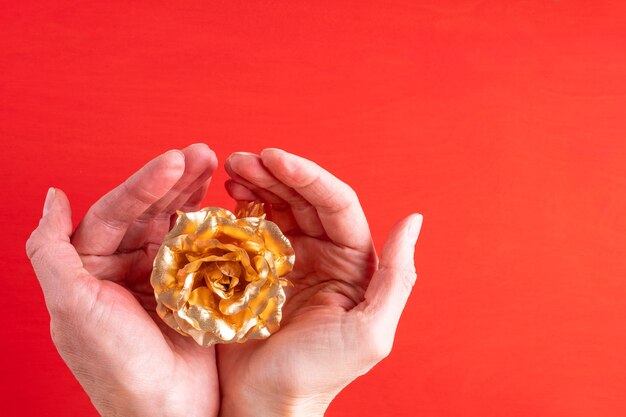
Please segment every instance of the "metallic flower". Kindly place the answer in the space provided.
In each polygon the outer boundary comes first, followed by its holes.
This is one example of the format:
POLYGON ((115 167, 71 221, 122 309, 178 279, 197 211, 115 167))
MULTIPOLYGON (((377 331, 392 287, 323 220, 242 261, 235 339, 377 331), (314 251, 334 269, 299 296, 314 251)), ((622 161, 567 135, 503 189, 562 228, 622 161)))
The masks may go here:
POLYGON ((265 339, 279 328, 285 296, 283 286, 290 284, 284 277, 293 269, 295 255, 291 244, 275 224, 265 219, 262 203, 249 203, 240 207, 237 216, 222 208, 209 207, 193 213, 177 212, 178 217, 175 225, 167 235, 155 258, 151 280, 157 302, 157 312, 164 322, 181 334, 192 336, 197 343, 204 346, 211 346, 217 343, 243 342, 249 339, 265 339))

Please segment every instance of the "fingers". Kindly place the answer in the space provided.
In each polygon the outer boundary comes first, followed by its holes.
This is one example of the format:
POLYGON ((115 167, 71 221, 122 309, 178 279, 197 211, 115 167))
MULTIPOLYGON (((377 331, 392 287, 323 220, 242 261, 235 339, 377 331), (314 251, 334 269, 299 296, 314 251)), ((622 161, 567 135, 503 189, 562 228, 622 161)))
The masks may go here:
POLYGON ((175 150, 167 152, 152 160, 122 184, 104 196, 91 207, 79 225, 72 237, 72 243, 80 254, 103 255, 108 255, 115 252, 131 224, 145 211, 171 190, 183 174, 185 165, 183 152, 175 150))
POLYGON ((225 183, 225 187, 229 195, 234 199, 238 201, 254 201, 261 199, 248 188, 241 184, 232 180, 227 180, 225 183))
POLYGON ((203 199, 210 184, 211 178, 217 167, 217 158, 214 152, 205 144, 200 143, 191 145, 183 150, 185 157, 185 174, 174 189, 180 189, 179 193, 171 193, 170 197, 174 197, 168 199, 164 198, 163 204, 156 207, 155 212, 165 211, 168 215, 184 207, 189 208, 195 208, 203 199))
POLYGON ((372 242, 368 224, 355 192, 347 185, 316 164, 308 160, 278 149, 264 149, 261 154, 263 164, 280 182, 293 189, 314 207, 328 237, 337 244, 359 250, 366 251, 372 250, 372 242))
MULTIPOLYGON (((258 155, 242 152, 235 152, 225 162, 225 169, 234 181, 227 185, 227 190, 234 189, 240 190, 245 188, 258 199, 270 206, 271 218, 281 229, 285 233, 293 233, 300 231, 310 236, 320 237, 324 235, 324 231, 314 208, 293 190, 283 184, 264 168, 258 155)), ((246 194, 241 190, 239 194, 246 194)))
MULTIPOLYGON (((276 223, 285 235, 291 235, 298 232, 299 229, 289 206, 284 202, 277 204, 273 204, 266 197, 262 198, 258 196, 245 186, 232 180, 227 180, 225 183, 225 187, 229 195, 238 202, 259 201, 266 203, 266 213, 268 213, 268 219, 276 223)), ((274 199, 279 199, 276 195, 274 199)))
POLYGON ((307 235, 315 237, 326 236, 337 244, 360 250, 368 251, 372 249, 371 237, 366 219, 354 191, 348 186, 314 163, 305 159, 277 149, 264 149, 260 158, 254 154, 238 153, 231 155, 226 165, 227 169, 236 182, 242 181, 255 194, 259 195, 260 191, 272 193, 288 204, 301 231, 307 235))
POLYGON ((86 270, 97 279, 113 281, 131 290, 154 293, 146 277, 150 276, 153 266, 153 262, 158 249, 158 245, 149 245, 139 250, 118 253, 108 256, 89 255, 81 256, 81 260, 86 270))
POLYGON ((203 198, 217 164, 217 159, 214 152, 205 144, 200 143, 189 146, 182 150, 184 158, 184 173, 165 195, 155 202, 135 219, 128 229, 117 250, 123 252, 137 249, 142 247, 147 243, 159 243, 170 228, 170 216, 178 209, 186 210, 190 207, 184 207, 192 196, 199 203, 203 198), (202 194, 198 195, 199 190, 202 194))
POLYGON ((380 324, 379 328, 389 329, 394 332, 415 281, 416 277, 414 261, 414 249, 422 224, 422 215, 414 214, 396 224, 389 235, 382 251, 378 270, 373 276, 365 294, 365 302, 358 307, 363 306, 375 322, 380 324))
POLYGON ((74 294, 72 290, 82 281, 89 279, 84 269, 79 256, 70 242, 70 236, 72 229, 70 204, 66 196, 62 191, 51 188, 48 192, 45 205, 44 214, 38 226, 27 241, 26 250, 43 290, 49 310, 53 310, 59 304, 68 302, 74 294))
POLYGON ((185 212, 197 211, 200 207, 203 200, 206 195, 208 189, 212 178, 208 178, 203 184, 192 193, 184 204, 179 209, 185 212))

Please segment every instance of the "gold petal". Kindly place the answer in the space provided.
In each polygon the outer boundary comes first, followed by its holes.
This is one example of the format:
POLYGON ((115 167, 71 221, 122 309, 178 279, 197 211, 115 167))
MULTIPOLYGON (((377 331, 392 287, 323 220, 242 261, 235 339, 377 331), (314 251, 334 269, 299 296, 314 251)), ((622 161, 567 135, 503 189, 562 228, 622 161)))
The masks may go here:
POLYGON ((218 283, 211 281, 206 280, 207 284, 210 289, 219 297, 224 300, 230 299, 233 297, 234 293, 234 288, 227 290, 225 290, 223 286, 218 283))
POLYGON ((214 333, 201 330, 196 328, 191 324, 195 322, 186 315, 186 309, 174 312, 174 317, 176 322, 183 332, 192 337, 196 342, 202 346, 211 346, 215 344, 220 342, 220 340, 214 333))
POLYGON ((238 277, 231 277, 230 284, 230 288, 235 289, 239 282, 240 281, 238 277))
POLYGON ((287 238, 280 230, 276 224, 270 221, 264 220, 260 220, 258 225, 257 232, 262 236, 267 248, 273 253, 275 259, 274 264, 276 272, 279 277, 287 274, 292 271, 295 261, 295 253, 290 242, 287 238))
POLYGON ((272 302, 268 303, 267 307, 263 312, 259 314, 260 319, 265 322, 269 330, 273 333, 279 328, 282 317, 282 308, 286 299, 285 292, 281 286, 275 298, 272 299, 272 302))
POLYGON ((255 327, 258 323, 258 321, 259 321, 257 317, 251 317, 243 322, 239 328, 236 341, 241 343, 242 342, 246 340, 247 340, 246 336, 249 332, 251 328, 255 327))
POLYGON ((262 279, 266 279, 270 271, 270 269, 268 263, 264 257, 262 256, 255 256, 252 261, 252 263, 257 273, 258 277, 262 279))
MULTIPOLYGON (((219 238, 224 222, 230 222, 230 220, 219 217, 209 217, 206 221, 195 230, 194 237, 196 243, 207 241, 219 238)), ((198 248, 194 248, 194 250, 198 250, 198 248)))
POLYGON ((186 335, 178 325, 174 317, 172 310, 166 307, 157 299, 157 304, 156 311, 160 318, 170 327, 175 330, 182 335, 186 335))
POLYGON ((154 267, 151 276, 151 284, 157 292, 165 290, 171 287, 176 286, 177 282, 176 278, 182 256, 180 254, 176 253, 168 246, 161 246, 154 260, 154 267))
POLYGON ((197 260, 189 263, 182 268, 186 271, 194 272, 199 270, 201 266, 205 263, 221 261, 239 261, 242 256, 242 251, 238 250, 237 252, 231 252, 220 256, 212 255, 197 259, 197 260))
POLYGON ((227 276, 232 277, 240 276, 242 272, 242 267, 240 263, 236 262, 227 262, 221 261, 223 262, 216 262, 217 266, 221 272, 223 274, 227 276))
MULTIPOLYGON (((231 341, 236 337, 237 331, 229 322, 225 320, 220 313, 211 306, 210 297, 213 297, 208 288, 203 287, 194 290, 194 303, 189 302, 189 306, 178 311, 178 315, 177 323, 185 323, 192 328, 201 332, 210 333, 216 338, 225 341, 231 341)), ((188 327, 185 331, 189 330, 188 327)))
POLYGON ((183 270, 180 270, 177 285, 169 288, 159 294, 157 298, 166 306, 172 310, 176 310, 182 307, 186 303, 193 288, 199 276, 196 272, 192 272, 185 275, 183 270))
POLYGON ((264 246, 260 243, 253 241, 248 241, 250 240, 246 241, 240 242, 239 246, 253 256, 258 254, 262 254, 267 251, 266 250, 264 246))
POLYGON ((223 276, 222 272, 218 269, 215 263, 208 263, 206 267, 203 271, 205 278, 205 280, 210 281, 216 281, 222 278, 223 276))
POLYGON ((254 217, 259 218, 265 218, 265 212, 263 203, 258 201, 253 201, 245 202, 239 201, 235 210, 236 216, 238 218, 254 217))
POLYGON ((210 289, 206 287, 198 287, 191 292, 188 302, 191 307, 193 305, 215 310, 218 306, 217 300, 216 300, 214 295, 210 289))
POLYGON ((246 339, 265 339, 267 338, 272 334, 264 323, 259 322, 252 328, 249 331, 246 335, 246 339))
POLYGON ((228 299, 219 300, 219 310, 226 315, 234 315, 249 307, 250 303, 259 296, 261 289, 266 282, 263 278, 247 284, 244 291, 239 293, 228 299))
POLYGON ((261 314, 266 308, 271 299, 277 296, 279 291, 282 289, 280 286, 268 281, 260 290, 257 296, 249 300, 248 307, 253 315, 257 316, 261 314))
POLYGON ((262 243, 255 231, 246 224, 244 225, 237 224, 233 222, 224 222, 222 225, 221 234, 225 236, 238 242, 245 241, 253 241, 258 243, 262 243))
POLYGON ((269 300, 265 309, 259 316, 259 323, 253 328, 250 331, 246 336, 249 339, 264 339, 268 337, 279 329, 282 316, 282 306, 284 305, 285 297, 284 292, 281 287, 277 296, 269 300))

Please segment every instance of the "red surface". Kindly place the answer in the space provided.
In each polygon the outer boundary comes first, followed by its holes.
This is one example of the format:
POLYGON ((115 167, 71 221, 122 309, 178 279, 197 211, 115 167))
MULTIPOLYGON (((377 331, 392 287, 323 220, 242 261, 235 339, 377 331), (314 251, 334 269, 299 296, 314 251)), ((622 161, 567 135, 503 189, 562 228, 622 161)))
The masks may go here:
MULTIPOLYGON (((2 415, 96 415, 87 398, 55 352, 50 339, 44 300, 22 249, 37 221, 48 185, 67 191, 78 219, 96 199, 157 153, 200 140, 210 143, 222 160, 232 151, 282 147, 316 160, 357 189, 379 246, 395 219, 417 210, 426 216, 415 259, 420 277, 400 325, 392 356, 341 394, 329 409, 328 416, 626 416, 626 43, 626 12, 621 1, 429 1, 413 2, 177 2, 2 2, 0 9, 0 119, 2 191, 1 322, 2 415)), ((229 207, 221 170, 206 201, 229 207)))

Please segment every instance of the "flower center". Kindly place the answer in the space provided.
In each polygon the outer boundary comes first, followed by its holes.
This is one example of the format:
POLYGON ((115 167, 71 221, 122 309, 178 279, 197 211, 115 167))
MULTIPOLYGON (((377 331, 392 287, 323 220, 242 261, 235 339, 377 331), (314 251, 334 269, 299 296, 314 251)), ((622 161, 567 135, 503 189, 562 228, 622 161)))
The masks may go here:
POLYGON ((240 277, 242 272, 242 268, 240 262, 224 261, 216 261, 207 264, 204 271, 204 277, 207 287, 211 288, 220 298, 227 299, 232 297, 237 286, 240 281, 240 277))

